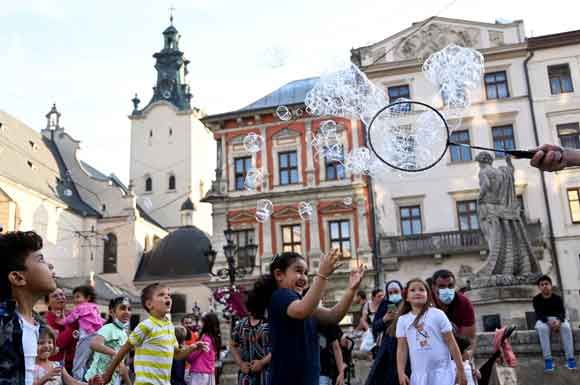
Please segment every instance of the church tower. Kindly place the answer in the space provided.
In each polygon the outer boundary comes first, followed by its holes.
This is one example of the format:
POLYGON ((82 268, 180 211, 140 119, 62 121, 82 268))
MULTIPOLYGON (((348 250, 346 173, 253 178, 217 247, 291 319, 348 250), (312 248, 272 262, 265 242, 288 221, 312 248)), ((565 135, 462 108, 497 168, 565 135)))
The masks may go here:
POLYGON ((184 54, 179 47, 180 36, 171 18, 171 24, 163 33, 163 48, 154 55, 157 78, 150 101, 142 109, 137 95, 132 99, 133 110, 130 116, 131 129, 130 181, 138 198, 138 204, 153 218, 168 229, 175 229, 181 225, 181 205, 189 197, 195 208, 193 224, 210 235, 212 230, 211 204, 200 202, 211 185, 216 159, 216 145, 212 134, 200 120, 203 116, 199 109, 192 106, 192 94, 186 80, 190 61, 184 58, 184 54))

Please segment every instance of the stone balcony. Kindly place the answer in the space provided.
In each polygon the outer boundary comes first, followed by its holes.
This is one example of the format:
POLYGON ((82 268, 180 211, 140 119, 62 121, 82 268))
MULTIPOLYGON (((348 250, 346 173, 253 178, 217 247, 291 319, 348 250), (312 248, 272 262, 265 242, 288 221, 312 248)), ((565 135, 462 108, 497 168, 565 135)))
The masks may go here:
MULTIPOLYGON (((399 259, 422 256, 431 256, 438 258, 445 256, 460 254, 470 254, 479 253, 484 254, 487 250, 487 244, 481 230, 473 230, 465 231, 455 230, 451 231, 429 233, 407 236, 398 236, 382 237, 380 240, 380 255, 383 262, 383 268, 388 271, 398 270, 399 259)), ((538 221, 526 224, 528 235, 533 248, 538 258, 541 258, 541 252, 544 247, 544 241, 541 223, 538 221)))

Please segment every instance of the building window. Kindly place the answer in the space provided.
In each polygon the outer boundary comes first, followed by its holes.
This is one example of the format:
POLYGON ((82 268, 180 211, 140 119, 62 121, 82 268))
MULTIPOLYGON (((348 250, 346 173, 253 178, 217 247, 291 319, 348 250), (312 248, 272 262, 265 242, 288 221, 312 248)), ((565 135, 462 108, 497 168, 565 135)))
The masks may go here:
POLYGON ((153 136, 153 132, 151 129, 149 132, 149 138, 152 138, 153 136))
POLYGON ((331 249, 339 249, 341 252, 343 257, 347 258, 351 258, 351 249, 350 226, 350 220, 340 220, 338 221, 329 221, 330 235, 330 245, 331 249))
MULTIPOLYGON (((401 85, 397 86, 388 87, 389 103, 392 103, 402 98, 406 99, 410 99, 410 90, 408 85, 401 85)), ((404 104, 399 106, 401 111, 410 111, 412 104, 404 104)))
POLYGON ((389 104, 390 103, 392 103, 396 101, 401 98, 410 99, 410 90, 408 85, 398 85, 400 86, 396 86, 388 87, 389 104))
POLYGON ((580 149, 580 132, 579 123, 568 123, 566 124, 561 124, 556 126, 558 134, 562 147, 580 149))
POLYGON ((148 192, 152 192, 153 188, 153 184, 152 179, 151 177, 147 177, 145 181, 145 191, 148 192))
POLYGON ((487 100, 509 98, 509 93, 506 72, 504 71, 497 71, 499 72, 487 73, 484 78, 486 90, 487 100))
POLYGON ((331 157, 325 156, 326 180, 340 180, 345 178, 344 157, 343 148, 344 147, 340 146, 340 154, 337 153, 335 157, 331 157))
POLYGON ((459 226, 459 230, 462 231, 475 230, 479 229, 479 224, 477 210, 477 200, 470 200, 468 201, 463 201, 457 202, 457 211, 459 226))
POLYGON ((282 152, 278 154, 279 168, 279 175, 280 185, 294 184, 298 183, 298 170, 297 151, 290 151, 288 152, 282 152))
MULTIPOLYGON (((470 161, 472 158, 471 152, 471 148, 467 147, 460 146, 454 145, 450 145, 451 162, 464 161, 470 161)), ((469 145, 470 141, 469 130, 463 130, 461 131, 456 131, 451 133, 450 137, 450 141, 456 143, 469 145)))
POLYGON ((251 267, 254 261, 250 259, 244 251, 246 246, 254 243, 254 229, 243 229, 241 230, 237 230, 233 232, 234 236, 234 244, 238 247, 237 264, 240 267, 251 267))
POLYGON ((400 218, 401 233, 405 236, 421 234, 422 230, 421 208, 417 205, 418 206, 407 206, 399 208, 400 218))
POLYGON ((113 233, 108 233, 104 245, 103 273, 117 273, 117 236, 113 233))
POLYGON ((300 254, 302 253, 301 232, 301 224, 295 224, 293 225, 287 225, 281 226, 282 236, 282 248, 283 252, 295 252, 300 254))
POLYGON ((251 169, 252 163, 252 157, 241 157, 239 158, 235 158, 234 161, 235 186, 235 190, 244 190, 244 183, 247 172, 251 169))
MULTIPOLYGON (((515 145, 514 134, 512 125, 506 125, 502 126, 492 127, 492 132, 494 147, 497 150, 510 150, 515 149, 515 145)), ((501 158, 505 157, 505 153, 501 152, 496 152, 496 158, 501 158)))
POLYGON ((573 223, 580 223, 580 188, 568 189, 568 196, 569 206, 571 217, 573 223))
POLYGON ((168 189, 171 190, 175 190, 176 188, 176 177, 174 175, 170 175, 169 177, 168 184, 168 189))
POLYGON ((548 74, 550 83, 550 87, 552 95, 554 95, 573 92, 573 87, 569 65, 567 64, 548 66, 548 74))
POLYGON ((172 136, 173 135, 173 131, 172 128, 169 128, 169 136, 172 136))

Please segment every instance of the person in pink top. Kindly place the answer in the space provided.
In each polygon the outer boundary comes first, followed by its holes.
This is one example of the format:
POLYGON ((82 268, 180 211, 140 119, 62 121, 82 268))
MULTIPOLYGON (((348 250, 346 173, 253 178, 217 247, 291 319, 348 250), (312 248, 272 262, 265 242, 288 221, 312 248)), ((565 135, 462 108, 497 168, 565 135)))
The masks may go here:
POLYGON ((206 343, 208 347, 207 351, 195 351, 190 354, 187 359, 190 365, 190 385, 215 385, 215 364, 217 359, 219 359, 219 353, 221 345, 221 336, 218 316, 214 313, 208 313, 203 316, 201 321, 202 325, 200 335, 200 341, 206 343))
POLYGON ((96 298, 95 292, 93 286, 78 286, 73 291, 73 298, 75 305, 74 309, 64 318, 64 325, 71 325, 78 321, 79 329, 79 336, 74 359, 74 363, 72 373, 73 377, 82 381, 87 368, 88 360, 91 354, 90 342, 95 333, 103 326, 104 322, 100 315, 99 308, 94 302, 96 298))

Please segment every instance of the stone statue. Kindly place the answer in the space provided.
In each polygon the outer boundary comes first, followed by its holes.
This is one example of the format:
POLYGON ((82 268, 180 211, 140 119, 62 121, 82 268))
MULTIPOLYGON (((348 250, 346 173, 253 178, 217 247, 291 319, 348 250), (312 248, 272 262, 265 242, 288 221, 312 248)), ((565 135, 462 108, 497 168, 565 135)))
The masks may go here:
POLYGON ((494 169, 492 156, 486 152, 480 152, 475 159, 480 165, 479 175, 480 193, 478 201, 478 215, 481 229, 488 245, 489 252, 486 260, 482 267, 478 270, 471 284, 472 287, 503 286, 534 283, 541 274, 539 265, 535 257, 520 213, 521 208, 516 196, 514 173, 514 168, 510 157, 505 158, 507 165, 494 169))

